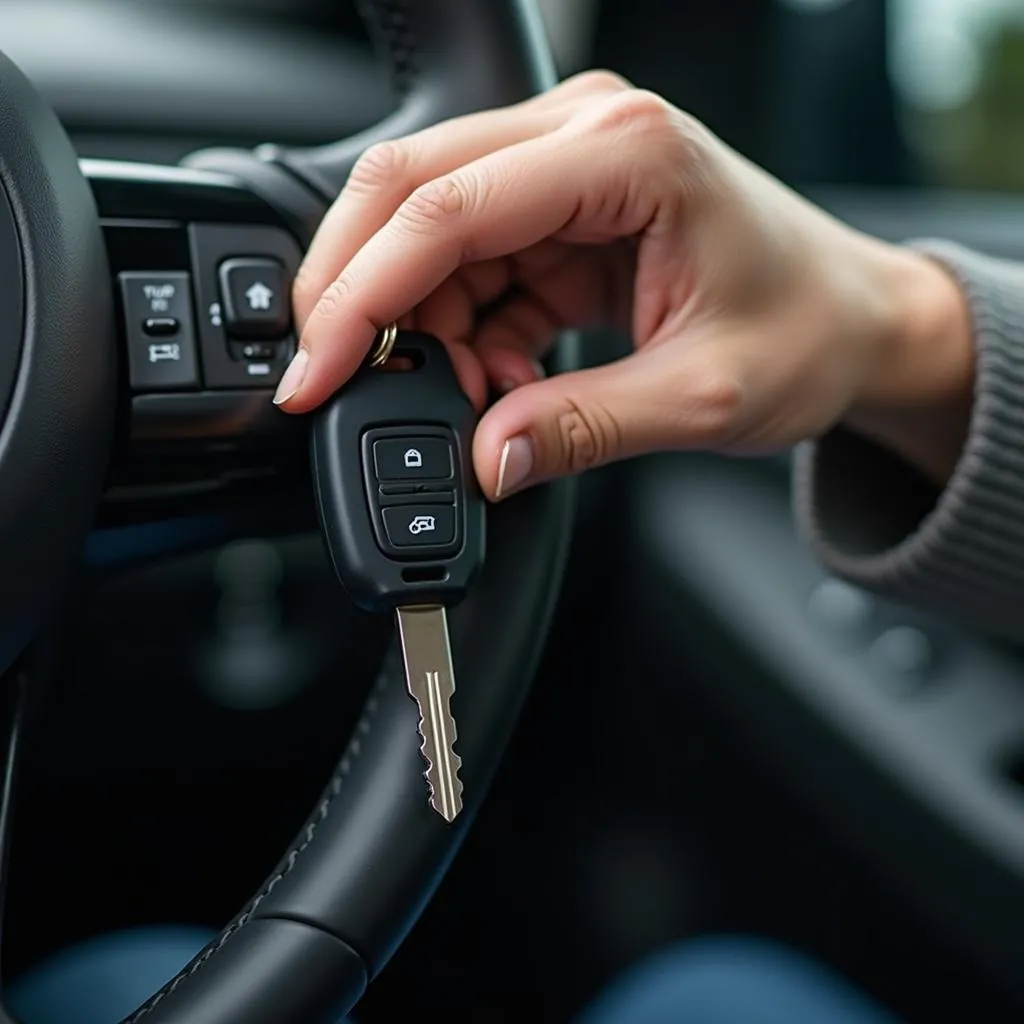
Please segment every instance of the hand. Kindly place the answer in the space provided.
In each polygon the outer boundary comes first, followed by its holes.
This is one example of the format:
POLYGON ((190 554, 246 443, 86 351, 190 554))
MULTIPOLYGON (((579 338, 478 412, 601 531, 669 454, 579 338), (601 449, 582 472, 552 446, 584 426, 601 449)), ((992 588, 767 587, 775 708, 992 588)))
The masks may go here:
POLYGON ((499 499, 531 483, 654 450, 699 448, 738 453, 768 452, 820 434, 842 420, 892 446, 936 477, 948 473, 960 448, 972 377, 971 333, 960 292, 944 271, 923 256, 861 235, 829 217, 731 150, 688 114, 608 73, 592 71, 520 105, 459 118, 368 150, 321 226, 296 281, 294 299, 301 346, 274 399, 288 412, 306 412, 326 400, 359 366, 380 327, 393 320, 435 334, 447 344, 466 394, 482 409, 488 382, 505 395, 483 415, 474 442, 474 464, 485 494, 499 499), (538 362, 560 328, 613 324, 632 330, 636 352, 614 364, 544 380, 538 362))

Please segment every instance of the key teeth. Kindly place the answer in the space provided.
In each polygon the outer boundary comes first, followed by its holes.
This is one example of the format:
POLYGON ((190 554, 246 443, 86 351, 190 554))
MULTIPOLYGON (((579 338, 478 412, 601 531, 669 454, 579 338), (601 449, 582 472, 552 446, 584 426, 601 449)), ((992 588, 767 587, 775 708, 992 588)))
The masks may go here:
POLYGON ((452 788, 453 806, 449 812, 434 780, 434 775, 437 769, 428 752, 429 742, 424 718, 421 713, 417 726, 421 740, 420 753, 427 766, 423 774, 430 792, 430 803, 434 810, 449 824, 458 816, 463 806, 462 796, 463 786, 459 774, 462 764, 462 759, 454 750, 454 745, 457 740, 457 733, 452 722, 453 733, 451 740, 450 762, 452 769, 452 788))

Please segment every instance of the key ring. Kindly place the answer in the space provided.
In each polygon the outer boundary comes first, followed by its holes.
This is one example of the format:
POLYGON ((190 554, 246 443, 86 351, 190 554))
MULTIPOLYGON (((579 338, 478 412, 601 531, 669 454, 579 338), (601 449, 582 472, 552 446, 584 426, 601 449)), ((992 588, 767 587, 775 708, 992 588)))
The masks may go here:
POLYGON ((398 328, 396 322, 392 322, 379 331, 367 360, 369 366, 374 368, 382 366, 386 363, 394 348, 397 338, 398 328))

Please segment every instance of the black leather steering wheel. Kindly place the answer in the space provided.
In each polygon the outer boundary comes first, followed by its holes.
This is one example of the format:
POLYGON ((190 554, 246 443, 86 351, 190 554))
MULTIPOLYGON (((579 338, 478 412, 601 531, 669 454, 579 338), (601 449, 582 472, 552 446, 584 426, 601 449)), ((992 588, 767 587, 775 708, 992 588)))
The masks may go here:
MULTIPOLYGON (((466 811, 449 827, 427 806, 413 704, 407 696, 399 658, 388 655, 347 748, 304 827, 249 903, 183 971, 126 1020, 158 1024, 334 1024, 351 1008, 405 937, 445 872, 495 771, 541 653, 557 596, 571 529, 575 491, 567 482, 528 492, 488 512, 488 563, 474 591, 450 616, 458 685, 455 704, 466 797, 466 811)), ((123 400, 109 265, 94 196, 57 118, 12 63, 0 56, 0 586, 0 675, 13 665, 66 585, 100 501, 123 400)), ((205 169, 196 187, 244 189, 280 209, 302 242, 343 184, 355 159, 369 144, 466 111, 518 101, 554 83, 552 64, 535 11, 527 0, 382 0, 361 6, 388 55, 405 98, 397 114, 364 135, 322 149, 297 152, 268 146, 254 153, 210 150, 190 162, 205 169)), ((578 363, 572 339, 563 339, 552 356, 553 370, 573 369, 578 363)))

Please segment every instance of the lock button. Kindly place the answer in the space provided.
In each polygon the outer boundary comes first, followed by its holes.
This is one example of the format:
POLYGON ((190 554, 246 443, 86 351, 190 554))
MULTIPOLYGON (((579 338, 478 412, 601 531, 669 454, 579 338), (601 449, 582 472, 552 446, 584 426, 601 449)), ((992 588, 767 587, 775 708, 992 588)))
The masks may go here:
POLYGON ((465 483, 459 445, 452 428, 428 423, 378 426, 365 432, 361 440, 363 478, 377 544, 386 557, 402 561, 453 557, 463 543, 465 483))
POLYGON ((447 440, 436 436, 410 436, 406 437, 391 437, 375 441, 373 447, 373 454, 376 477, 380 483, 401 481, 414 482, 433 480, 447 480, 452 477, 453 465, 451 446, 447 440))

